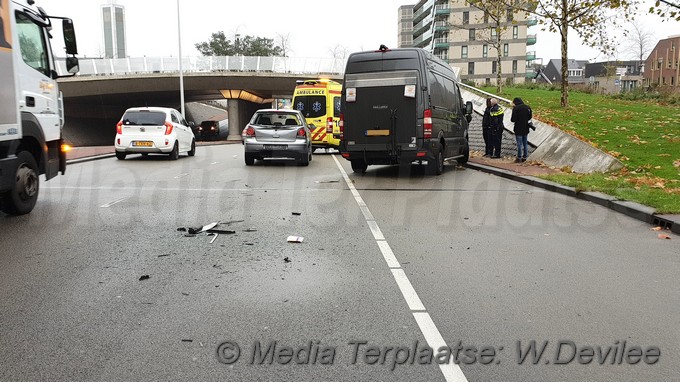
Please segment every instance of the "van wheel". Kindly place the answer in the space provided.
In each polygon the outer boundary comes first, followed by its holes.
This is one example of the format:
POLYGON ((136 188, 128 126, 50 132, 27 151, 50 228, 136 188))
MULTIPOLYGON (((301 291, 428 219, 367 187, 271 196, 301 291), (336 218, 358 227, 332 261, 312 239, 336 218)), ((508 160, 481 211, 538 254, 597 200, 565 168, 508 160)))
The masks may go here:
POLYGON ((427 169, 429 174, 434 175, 439 175, 443 172, 444 168, 444 161, 442 149, 441 147, 437 152, 434 159, 428 161, 427 169))
POLYGON ((31 212, 36 203, 39 191, 39 175, 37 163, 32 155, 27 151, 22 151, 17 154, 18 164, 15 175, 15 181, 11 189, 2 195, 2 210, 11 215, 22 215, 31 212))
POLYGON ((126 153, 124 152, 120 152, 116 151, 115 155, 118 160, 124 160, 126 157, 126 153))
POLYGON ((173 160, 177 160, 179 157, 179 151, 178 142, 175 142, 173 149, 169 155, 169 159, 175 161, 173 160))
POLYGON ((254 165, 255 160, 255 156, 252 154, 245 153, 244 157, 245 163, 245 164, 249 166, 254 165))
POLYGON ((363 160, 351 160, 351 165, 353 172, 362 174, 366 172, 368 164, 363 160))
POLYGON ((196 145, 195 140, 192 140, 191 147, 190 151, 188 151, 188 156, 192 157, 195 156, 196 150, 196 145))
POLYGON ((464 146, 462 156, 463 157, 457 158, 457 162, 462 165, 463 164, 467 163, 469 159, 469 145, 468 140, 466 140, 464 146))

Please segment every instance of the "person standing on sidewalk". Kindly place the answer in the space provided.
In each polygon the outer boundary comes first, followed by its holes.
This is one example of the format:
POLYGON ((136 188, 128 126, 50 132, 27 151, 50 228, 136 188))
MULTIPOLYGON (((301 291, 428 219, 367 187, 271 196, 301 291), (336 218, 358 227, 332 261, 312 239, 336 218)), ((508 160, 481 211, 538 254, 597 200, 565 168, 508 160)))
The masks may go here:
POLYGON ((515 161, 516 163, 525 162, 529 153, 528 152, 528 146, 529 122, 532 118, 532 109, 522 101, 521 98, 514 98, 513 103, 513 107, 511 117, 511 121, 514 122, 514 129, 517 145, 517 157, 515 161))
POLYGON ((495 98, 490 98, 490 104, 489 117, 491 144, 491 158, 501 158, 501 146, 504 127, 503 118, 504 120, 504 109, 498 104, 498 100, 495 98))
POLYGON ((491 107, 490 102, 491 98, 486 98, 486 108, 483 115, 482 124, 482 128, 483 138, 485 146, 485 152, 484 157, 488 157, 492 156, 491 132, 490 119, 490 111, 491 107))

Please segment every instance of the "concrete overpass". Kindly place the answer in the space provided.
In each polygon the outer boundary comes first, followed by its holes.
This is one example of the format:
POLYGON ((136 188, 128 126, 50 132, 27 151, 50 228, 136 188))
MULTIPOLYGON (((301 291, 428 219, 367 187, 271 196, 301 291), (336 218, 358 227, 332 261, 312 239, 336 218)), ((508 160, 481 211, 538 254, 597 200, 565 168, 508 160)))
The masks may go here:
MULTIPOLYGON (((147 105, 180 108, 179 62, 176 58, 145 58, 119 59, 80 59, 81 71, 77 77, 59 79, 60 88, 64 95, 65 113, 64 135, 68 142, 79 146, 96 145, 111 145, 115 135, 115 125, 127 108, 147 105)), ((230 137, 240 140, 240 131, 255 110, 270 107, 274 98, 291 98, 297 80, 311 78, 328 78, 341 81, 344 61, 331 59, 294 59, 282 57, 196 57, 183 59, 184 98, 186 102, 214 100, 227 100, 229 116, 230 137)), ((63 63, 59 63, 64 73, 63 63)))

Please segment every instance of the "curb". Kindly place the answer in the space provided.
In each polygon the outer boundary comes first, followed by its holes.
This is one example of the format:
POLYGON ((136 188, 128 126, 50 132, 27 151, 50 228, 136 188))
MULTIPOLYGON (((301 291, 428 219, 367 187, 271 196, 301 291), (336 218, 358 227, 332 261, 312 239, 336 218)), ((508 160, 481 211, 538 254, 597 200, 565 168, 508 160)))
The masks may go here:
POLYGON ((475 170, 484 172, 522 183, 565 195, 592 202, 648 224, 670 229, 672 233, 680 234, 680 220, 673 218, 667 218, 657 214, 655 209, 635 202, 619 200, 612 196, 597 192, 579 192, 573 187, 566 186, 553 182, 530 176, 522 175, 512 171, 497 168, 476 163, 468 162, 465 167, 475 170))
POLYGON ((115 153, 112 153, 108 154, 102 154, 98 155, 72 159, 66 161, 67 165, 69 165, 87 162, 102 159, 111 158, 115 157, 115 153))

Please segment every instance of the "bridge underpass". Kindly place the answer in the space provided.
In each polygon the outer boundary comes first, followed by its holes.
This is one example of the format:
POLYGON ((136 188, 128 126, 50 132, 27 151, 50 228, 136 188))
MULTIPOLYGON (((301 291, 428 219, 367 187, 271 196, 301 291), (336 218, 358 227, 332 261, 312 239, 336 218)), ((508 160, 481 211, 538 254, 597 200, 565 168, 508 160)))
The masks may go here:
MULTIPOLYGON (((64 137, 68 143, 78 146, 111 145, 115 136, 115 126, 126 109, 131 107, 146 106, 157 106, 172 107, 180 110, 180 83, 178 71, 161 72, 156 70, 152 71, 123 71, 102 73, 99 71, 85 70, 85 74, 59 80, 60 88, 64 96, 65 116, 64 137)), ((284 73, 273 71, 269 68, 241 67, 233 71, 218 67, 212 71, 200 70, 190 66, 183 75, 185 103, 215 100, 227 100, 229 120, 229 136, 235 139, 240 139, 240 132, 254 112, 259 109, 271 107, 271 100, 278 98, 291 98, 297 80, 323 77, 341 81, 341 74, 318 73, 312 71, 288 70, 284 73)), ((192 121, 189 115, 186 120, 192 121)))

